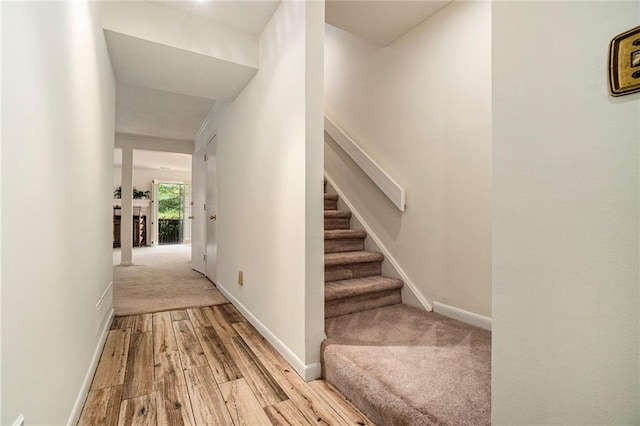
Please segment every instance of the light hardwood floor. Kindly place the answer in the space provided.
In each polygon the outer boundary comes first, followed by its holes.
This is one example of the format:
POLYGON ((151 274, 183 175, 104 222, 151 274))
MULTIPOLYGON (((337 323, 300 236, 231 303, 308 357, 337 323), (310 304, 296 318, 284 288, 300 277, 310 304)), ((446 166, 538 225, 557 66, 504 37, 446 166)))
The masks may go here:
POLYGON ((289 365, 230 303, 206 307, 114 318, 79 424, 84 425, 245 425, 368 425, 372 423, 323 379, 305 383, 289 365))

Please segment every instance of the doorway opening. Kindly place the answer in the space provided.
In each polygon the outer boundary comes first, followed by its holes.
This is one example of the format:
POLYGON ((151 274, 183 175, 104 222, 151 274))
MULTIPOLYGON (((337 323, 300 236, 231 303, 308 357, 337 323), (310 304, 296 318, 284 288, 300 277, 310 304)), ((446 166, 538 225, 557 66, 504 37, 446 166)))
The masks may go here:
POLYGON ((192 154, 132 149, 132 170, 125 173, 122 166, 123 158, 123 149, 115 148, 114 155, 113 228, 114 264, 122 264, 123 251, 130 250, 130 262, 135 263, 139 254, 150 252, 153 247, 173 245, 191 245, 191 180, 192 154), (123 220, 131 213, 132 228, 132 245, 122 250, 123 246, 121 239, 123 220), (123 213, 122 200, 124 176, 132 183, 131 212, 123 213), (159 194, 162 199, 159 204, 159 194), (158 219, 163 219, 161 224, 158 219))
POLYGON ((191 242, 191 227, 189 218, 191 217, 191 187, 189 184, 170 182, 158 182, 157 187, 157 194, 158 240, 158 244, 162 245, 175 244, 183 244, 191 242))

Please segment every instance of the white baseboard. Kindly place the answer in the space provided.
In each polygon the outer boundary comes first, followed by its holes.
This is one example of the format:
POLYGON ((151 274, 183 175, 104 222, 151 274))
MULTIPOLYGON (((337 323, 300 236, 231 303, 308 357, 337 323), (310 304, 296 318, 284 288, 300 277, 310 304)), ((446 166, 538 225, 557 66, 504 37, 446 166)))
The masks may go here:
POLYGON ((305 366, 305 373, 302 377, 306 382, 320 378, 321 378, 322 373, 322 369, 321 364, 322 363, 319 362, 308 365, 305 366))
POLYGON ((216 287, 245 317, 256 329, 285 359, 301 377, 305 381, 310 381, 321 377, 321 363, 316 363, 307 365, 301 360, 274 334, 263 324, 241 303, 218 282, 216 287))
POLYGON ((376 246, 377 246, 383 254, 385 259, 397 273, 399 277, 403 281, 405 286, 409 289, 423 307, 428 311, 433 311, 433 304, 422 294, 390 252, 377 236, 372 229, 349 201, 330 176, 325 173, 326 180, 336 192, 340 198, 346 205, 356 219, 362 226, 376 246))
POLYGON ((109 320, 109 310, 113 310, 113 281, 111 281, 105 289, 99 299, 96 305, 96 320, 95 335, 96 337, 100 336, 104 323, 104 322, 109 320))
POLYGON ((465 323, 491 331, 492 329, 492 318, 487 317, 464 310, 447 305, 437 302, 433 302, 434 312, 465 323))
POLYGON ((79 392, 66 425, 76 425, 78 422, 87 397, 90 389, 91 384, 101 356, 115 313, 114 309, 112 308, 104 325, 90 364, 79 392))

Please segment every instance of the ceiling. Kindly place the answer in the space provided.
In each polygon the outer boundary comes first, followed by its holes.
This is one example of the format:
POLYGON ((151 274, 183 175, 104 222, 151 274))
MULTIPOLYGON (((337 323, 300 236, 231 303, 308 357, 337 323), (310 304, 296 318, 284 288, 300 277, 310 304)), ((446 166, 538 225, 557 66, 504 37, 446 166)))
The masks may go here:
POLYGON ((232 101, 255 75, 257 68, 235 58, 245 58, 234 50, 239 42, 241 46, 251 45, 245 40, 256 40, 255 34, 261 33, 280 3, 276 1, 180 1, 160 2, 147 0, 146 4, 152 8, 105 9, 105 14, 110 18, 105 21, 104 32, 117 84, 116 107, 116 132, 134 135, 181 141, 193 141, 207 116, 217 101, 224 102, 232 101), (179 41, 181 36, 188 41, 190 36, 198 36, 206 40, 209 35, 205 30, 209 27, 231 27, 249 34, 245 38, 237 31, 239 41, 232 42, 226 38, 216 41, 218 50, 208 54, 186 43, 182 49, 179 44, 167 43, 156 30, 162 27, 163 21, 170 25, 178 25, 178 32, 167 32, 179 41), (183 20, 184 12, 205 19, 197 21, 183 20), (188 31, 179 29, 181 25, 191 25, 188 31), (228 50, 232 50, 232 55, 223 55, 228 50))
POLYGON ((104 31, 117 82, 187 95, 227 101, 233 100, 252 78, 258 69, 236 63, 139 38, 105 29, 104 31))
POLYGON ((407 1, 403 0, 391 1, 374 1, 352 0, 348 1, 334 0, 327 0, 325 11, 325 22, 339 28, 363 38, 380 46, 388 46, 403 35, 451 2, 453 0, 443 1, 407 1))
MULTIPOLYGON (((116 122, 116 132, 181 141, 193 140, 216 100, 223 102, 233 100, 257 72, 256 68, 175 47, 126 34, 105 29, 105 36, 117 81, 116 122)), ((382 46, 387 46, 452 1, 360 1, 327 0, 326 5, 326 22, 382 46)), ((146 0, 150 3, 204 18, 210 21, 256 35, 261 33, 280 3, 272 0, 258 1, 156 1, 146 0)))
POLYGON ((207 19, 251 34, 258 35, 263 31, 275 11, 281 2, 268 0, 260 1, 243 1, 238 0, 234 1, 167 1, 153 2, 184 12, 202 17, 207 19))
MULTIPOLYGON (((134 167, 146 169, 158 170, 191 171, 191 155, 185 154, 171 153, 152 151, 134 150, 133 160, 134 164, 134 167)), ((114 149, 114 166, 118 167, 122 166, 122 149, 114 149)))
POLYGON ((189 141, 194 139, 202 124, 215 102, 210 99, 151 89, 122 83, 118 83, 116 94, 116 132, 167 139, 189 141))

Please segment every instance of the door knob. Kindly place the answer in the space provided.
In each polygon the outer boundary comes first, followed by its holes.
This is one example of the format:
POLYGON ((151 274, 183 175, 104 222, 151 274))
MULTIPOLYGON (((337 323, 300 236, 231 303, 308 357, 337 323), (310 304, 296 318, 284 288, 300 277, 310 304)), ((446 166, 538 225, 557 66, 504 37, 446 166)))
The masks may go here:
POLYGON ((215 215, 211 215, 210 218, 212 220, 216 220, 217 218, 217 216, 215 215))

